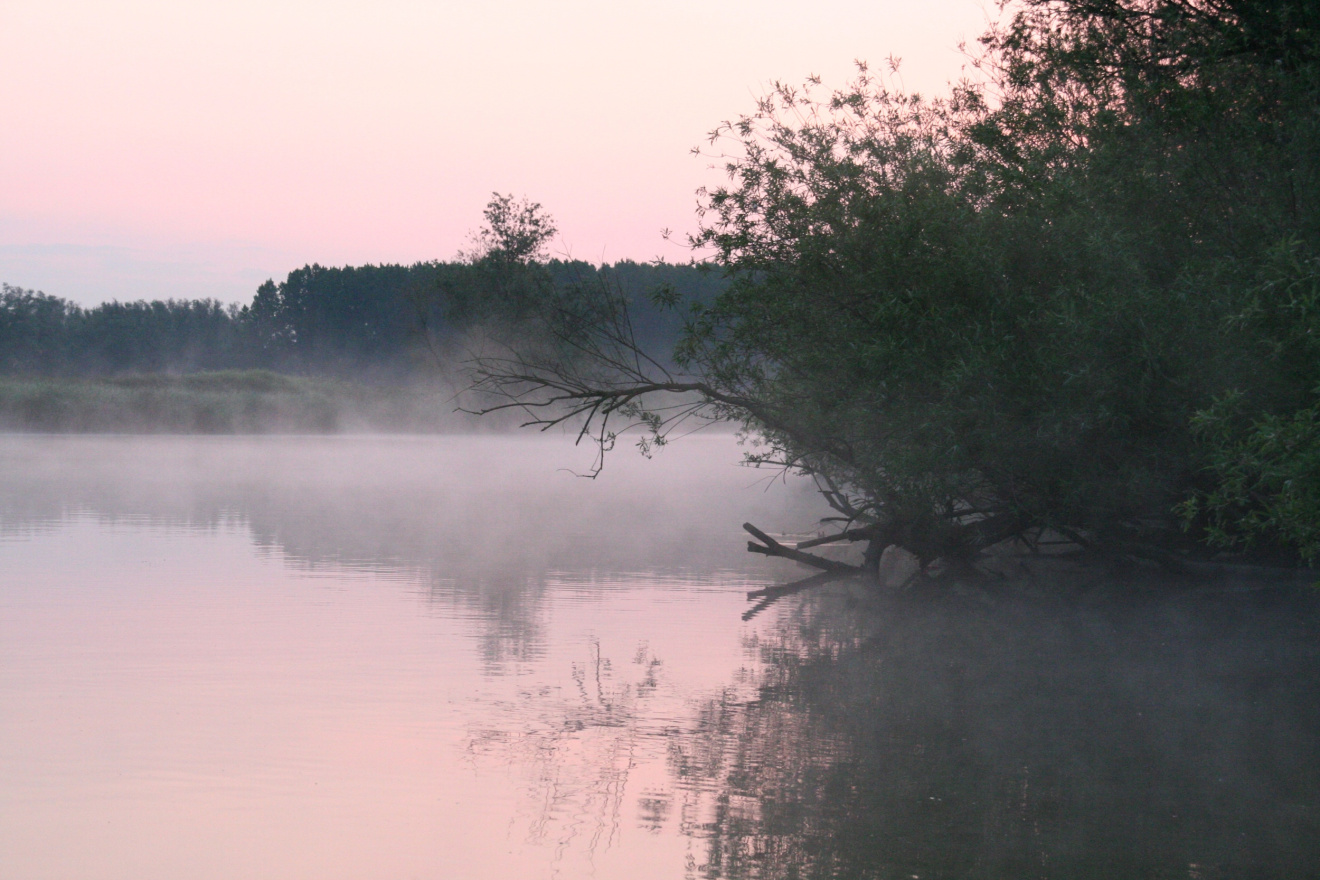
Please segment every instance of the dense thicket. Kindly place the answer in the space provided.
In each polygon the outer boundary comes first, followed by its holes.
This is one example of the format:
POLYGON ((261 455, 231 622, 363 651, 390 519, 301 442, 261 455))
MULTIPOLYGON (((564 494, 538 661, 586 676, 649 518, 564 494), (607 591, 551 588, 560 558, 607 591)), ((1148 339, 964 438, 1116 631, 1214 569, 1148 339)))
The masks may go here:
POLYGON ((262 284, 249 305, 239 306, 204 300, 114 302, 86 309, 60 298, 4 285, 0 290, 0 374, 39 376, 89 376, 261 368, 292 373, 386 380, 418 370, 434 369, 439 352, 448 352, 462 335, 479 325, 500 321, 516 338, 529 309, 529 298, 548 288, 607 284, 627 296, 637 317, 638 337, 651 350, 671 349, 682 323, 651 304, 647 294, 656 287, 671 286, 700 301, 711 300, 721 281, 690 266, 625 262, 599 267, 579 262, 550 261, 524 267, 536 283, 510 284, 507 270, 495 270, 484 257, 465 262, 330 268, 312 264, 290 272, 285 281, 262 284))
MULTIPOLYGON (((698 394, 698 413, 737 420, 766 442, 758 458, 814 473, 845 518, 881 543, 900 543, 927 560, 1049 527, 1090 545, 1168 551, 1190 539, 1314 554, 1320 540, 1320 150, 1320 6, 1307 0, 1025 0, 982 40, 985 83, 960 85, 938 101, 895 92, 866 70, 842 92, 779 87, 751 114, 717 129, 711 143, 726 162, 729 182, 704 194, 703 230, 695 239, 732 282, 713 304, 695 306, 677 352, 682 371, 596 370, 550 361, 487 365, 486 384, 526 404, 556 406, 597 418, 621 413, 644 419, 663 437, 668 413, 639 403, 654 391, 698 394)), ((596 348, 617 368, 628 340, 606 334, 596 348)))
POLYGON ((1285 324, 1245 318, 1272 274, 1301 278, 1279 261, 1316 253, 1319 192, 1314 10, 1312 5, 1129 0, 1125 2, 1031 2, 985 40, 995 88, 960 87, 946 102, 927 103, 892 93, 867 76, 823 104, 783 88, 757 115, 723 131, 742 148, 729 186, 711 193, 709 222, 701 238, 737 278, 732 292, 707 314, 689 343, 692 361, 729 391, 772 402, 774 454, 821 471, 850 490, 849 515, 898 517, 908 524, 909 540, 928 556, 961 539, 969 509, 1021 523, 1082 531, 1109 544, 1176 537, 1168 516, 1175 503, 1208 485, 1192 425, 1198 412, 1240 389, 1256 410, 1296 407, 1315 395, 1315 360, 1271 349, 1285 324))

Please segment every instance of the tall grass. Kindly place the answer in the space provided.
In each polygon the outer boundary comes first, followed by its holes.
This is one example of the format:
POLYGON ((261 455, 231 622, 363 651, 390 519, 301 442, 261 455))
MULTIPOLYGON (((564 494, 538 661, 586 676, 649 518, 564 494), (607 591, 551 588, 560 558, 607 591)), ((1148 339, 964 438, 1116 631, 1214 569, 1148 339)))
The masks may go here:
POLYGON ((205 372, 185 375, 136 374, 97 379, 0 377, 0 430, 45 432, 186 433, 208 434, 369 432, 373 431, 434 432, 464 428, 465 421, 454 417, 445 391, 421 385, 371 386, 347 382, 285 375, 263 370, 205 372))

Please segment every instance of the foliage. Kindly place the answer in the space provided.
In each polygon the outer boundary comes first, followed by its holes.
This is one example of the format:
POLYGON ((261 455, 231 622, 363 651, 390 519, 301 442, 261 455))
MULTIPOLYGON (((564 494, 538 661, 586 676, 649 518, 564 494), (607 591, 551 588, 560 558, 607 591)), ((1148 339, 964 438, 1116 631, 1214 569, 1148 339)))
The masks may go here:
POLYGON ((56 297, 5 285, 0 290, 0 373, 111 373, 127 370, 201 370, 236 366, 252 356, 250 338, 241 324, 240 309, 211 300, 108 303, 86 309, 56 297))
POLYGON ((435 316, 421 309, 419 296, 436 285, 441 265, 423 262, 412 266, 388 265, 335 268, 311 265, 290 272, 282 283, 265 282, 239 317, 251 331, 260 353, 257 364, 300 372, 358 375, 365 373, 400 373, 414 367, 419 356, 424 330, 434 327, 435 316))
POLYGON ((1248 392, 1236 388, 1193 417, 1207 480, 1178 508, 1188 526, 1203 530, 1212 544, 1222 547, 1250 549, 1280 545, 1297 549, 1303 558, 1313 563, 1320 551, 1320 259, 1308 256, 1299 242, 1291 239, 1276 249, 1262 271, 1262 280, 1248 291, 1243 310, 1225 323, 1224 334, 1235 343, 1251 345, 1257 372, 1248 392))
MULTIPOLYGON (((1269 15, 1253 4, 1033 2, 984 40, 997 94, 963 85, 945 102, 894 94, 864 72, 850 88, 822 99, 783 86, 753 114, 717 131, 717 143, 733 145, 729 184, 708 194, 706 227, 698 238, 734 276, 733 287, 685 341, 691 362, 717 386, 778 403, 767 459, 806 467, 850 488, 849 516, 905 518, 921 527, 916 543, 939 545, 941 527, 973 510, 1016 514, 1021 522, 1083 530, 1110 544, 1141 538, 1195 482, 1193 416, 1218 393, 1265 378, 1258 358, 1220 331, 1241 309, 1252 276, 1283 237, 1314 239, 1317 233, 1315 15, 1303 4, 1276 5, 1269 15)), ((1280 364, 1313 363, 1290 338, 1290 320, 1257 320, 1254 333, 1293 350, 1274 354, 1280 364)), ((1270 377, 1277 386, 1298 388, 1285 369, 1270 377)))
POLYGON ((548 257, 547 245, 557 232, 554 222, 540 204, 524 199, 516 202, 513 195, 494 193, 483 212, 486 223, 474 236, 474 252, 462 255, 468 263, 486 261, 507 264, 527 264, 545 261, 548 257))
MULTIPOLYGON (((863 66, 855 82, 837 92, 778 85, 751 113, 716 129, 710 140, 729 181, 703 193, 702 230, 692 241, 729 277, 730 287, 709 304, 693 304, 673 371, 626 367, 605 378, 548 362, 488 363, 484 379, 521 404, 599 420, 620 414, 650 426, 660 440, 673 420, 698 414, 736 420, 763 443, 751 460, 801 469, 816 476, 844 517, 929 558, 963 552, 1008 533, 1051 527, 1089 544, 1180 546, 1173 506, 1206 483, 1204 437, 1192 428, 1196 414, 1238 387, 1263 412, 1285 419, 1310 402, 1315 381, 1300 385, 1292 320, 1246 320, 1262 274, 1282 241, 1313 249, 1320 238, 1320 86, 1315 5, 1244 0, 1027 0, 983 38, 984 84, 961 84, 935 101, 895 91, 863 66), (696 394, 696 406, 669 410, 642 404, 654 394, 696 394)), ((605 365, 623 363, 628 339, 608 326, 595 336, 605 365)))
POLYGON ((1229 548, 1249 548, 1280 543, 1297 548, 1304 559, 1312 562, 1320 553, 1320 406, 1312 406, 1286 415, 1266 414, 1243 426, 1233 412, 1241 403, 1241 395, 1230 395, 1196 416, 1193 425, 1208 447, 1206 468, 1214 477, 1213 487, 1195 494, 1178 507, 1187 521, 1201 526, 1212 545, 1229 548))
POLYGON ((68 354, 64 328, 70 312, 70 304, 56 297, 3 284, 0 288, 0 368, 9 373, 22 368, 44 370, 62 361, 68 354))

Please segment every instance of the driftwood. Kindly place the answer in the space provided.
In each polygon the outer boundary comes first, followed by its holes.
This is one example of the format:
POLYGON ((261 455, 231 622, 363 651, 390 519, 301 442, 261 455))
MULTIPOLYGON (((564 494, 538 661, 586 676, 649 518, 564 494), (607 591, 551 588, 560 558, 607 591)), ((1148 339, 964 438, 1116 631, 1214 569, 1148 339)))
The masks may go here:
POLYGON ((801 550, 812 547, 845 541, 854 542, 873 539, 877 536, 876 526, 867 526, 848 530, 831 535, 823 536, 799 542, 795 545, 796 549, 801 550))
POLYGON ((847 574, 861 574, 865 570, 860 567, 822 557, 783 545, 749 523, 744 523, 743 528, 759 540, 761 544, 748 541, 748 551, 764 555, 785 558, 828 572, 847 574))
POLYGON ((777 600, 813 587, 865 573, 863 568, 805 552, 800 548, 805 545, 814 546, 838 540, 861 540, 847 537, 847 532, 821 540, 799 543, 796 548, 783 545, 749 523, 744 523, 742 527, 762 543, 748 542, 748 551, 788 559, 822 570, 817 574, 791 583, 748 592, 748 600, 761 600, 741 616, 744 621, 750 620, 777 600))

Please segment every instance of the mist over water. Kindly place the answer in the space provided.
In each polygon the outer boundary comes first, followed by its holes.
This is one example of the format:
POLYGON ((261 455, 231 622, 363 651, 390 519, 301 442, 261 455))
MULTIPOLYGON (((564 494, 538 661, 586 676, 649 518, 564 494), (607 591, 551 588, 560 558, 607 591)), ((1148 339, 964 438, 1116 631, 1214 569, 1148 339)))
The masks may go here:
POLYGON ((561 437, 68 437, 0 436, 0 875, 29 878, 392 877, 1298 877, 1320 870, 1320 649, 1316 592, 1258 582, 1161 582, 1141 574, 1088 575, 1048 569, 973 589, 877 598, 849 585, 783 601, 745 624, 746 591, 801 576, 794 566, 745 553, 739 525, 747 519, 772 532, 808 531, 825 511, 808 484, 737 467, 739 449, 729 437, 690 437, 648 461, 621 449, 595 482, 571 475, 590 468, 592 454, 561 437))
POLYGON ((5 437, 0 505, 0 673, 7 709, 0 726, 0 837, 8 868, 25 877, 216 877, 579 876, 592 865, 618 876, 649 876, 627 865, 641 847, 654 851, 653 877, 680 874, 689 842, 680 835, 636 831, 644 791, 651 817, 674 792, 665 772, 666 731, 684 721, 693 698, 722 694, 746 663, 743 591, 780 580, 783 569, 742 552, 737 526, 749 516, 779 529, 820 515, 809 488, 737 467, 740 452, 729 438, 695 438, 649 462, 623 451, 594 482, 562 469, 588 470, 592 455, 559 437, 404 438, 114 438, 5 437))

